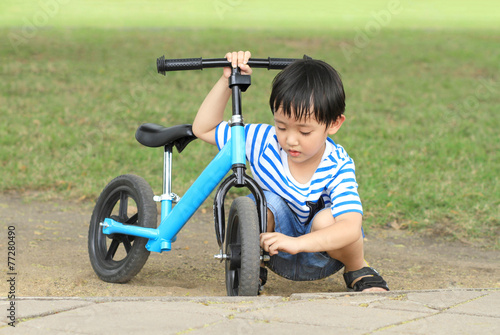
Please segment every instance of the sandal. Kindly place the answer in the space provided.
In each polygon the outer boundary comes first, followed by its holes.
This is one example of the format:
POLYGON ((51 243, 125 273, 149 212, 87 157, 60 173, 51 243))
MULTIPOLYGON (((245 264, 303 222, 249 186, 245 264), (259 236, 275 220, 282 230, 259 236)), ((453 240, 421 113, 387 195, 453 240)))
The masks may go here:
POLYGON ((359 292, 364 290, 370 288, 376 287, 385 289, 389 291, 388 285, 384 279, 379 275, 377 271, 370 267, 365 267, 361 269, 356 271, 347 272, 343 274, 344 279, 346 283, 348 290, 353 291, 359 292), (353 281, 360 277, 364 277, 359 280, 352 286, 353 281))

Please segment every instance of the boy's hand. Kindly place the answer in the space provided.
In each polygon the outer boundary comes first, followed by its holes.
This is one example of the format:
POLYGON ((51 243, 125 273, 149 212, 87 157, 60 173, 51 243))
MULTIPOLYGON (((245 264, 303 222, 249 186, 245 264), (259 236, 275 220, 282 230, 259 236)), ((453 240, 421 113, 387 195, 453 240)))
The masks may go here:
POLYGON ((273 232, 263 233, 260 236, 260 245, 267 253, 268 251, 270 256, 278 254, 278 251, 287 252, 285 253, 294 254, 300 252, 299 244, 299 240, 296 238, 284 235, 284 234, 273 232))
MULTIPOLYGON (((239 67, 241 71, 241 74, 246 75, 251 75, 252 71, 250 67, 247 63, 251 56, 251 53, 248 51, 240 51, 236 52, 228 52, 224 57, 231 63, 233 68, 239 67)), ((224 77, 229 78, 231 74, 232 69, 228 67, 223 69, 224 77)))

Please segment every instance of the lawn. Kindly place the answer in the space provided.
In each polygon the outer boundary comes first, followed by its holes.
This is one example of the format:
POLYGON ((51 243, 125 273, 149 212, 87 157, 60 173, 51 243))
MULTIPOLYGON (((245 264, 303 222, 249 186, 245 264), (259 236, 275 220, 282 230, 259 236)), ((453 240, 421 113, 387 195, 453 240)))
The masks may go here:
MULTIPOLYGON (((2 78, 0 82, 0 162, 2 170, 0 190, 33 191, 42 198, 63 197, 93 201, 107 182, 119 174, 135 173, 146 178, 158 194, 161 190, 162 151, 140 146, 134 139, 134 131, 143 121, 170 125, 192 122, 198 106, 220 74, 218 70, 170 73, 165 77, 156 74, 155 58, 164 54, 169 58, 194 57, 220 57, 229 49, 250 49, 255 57, 300 57, 304 54, 327 61, 341 73, 347 94, 347 122, 333 140, 343 145, 356 162, 358 181, 365 211, 365 224, 368 228, 388 225, 447 236, 479 245, 498 247, 500 194, 498 173, 500 169, 499 100, 500 29, 496 25, 499 15, 493 1, 478 1, 473 8, 467 8, 464 2, 441 2, 375 1, 354 2, 335 12, 332 1, 317 1, 306 18, 300 18, 307 8, 282 6, 285 2, 269 2, 269 11, 263 11, 263 2, 223 1, 148 2, 149 6, 113 1, 5 1, 0 4, 0 71, 2 78)), ((174 189, 181 195, 216 151, 208 145, 195 140, 174 162, 174 189)), ((267 105, 270 84, 275 72, 255 69, 250 89, 243 96, 246 122, 272 122, 267 105)))

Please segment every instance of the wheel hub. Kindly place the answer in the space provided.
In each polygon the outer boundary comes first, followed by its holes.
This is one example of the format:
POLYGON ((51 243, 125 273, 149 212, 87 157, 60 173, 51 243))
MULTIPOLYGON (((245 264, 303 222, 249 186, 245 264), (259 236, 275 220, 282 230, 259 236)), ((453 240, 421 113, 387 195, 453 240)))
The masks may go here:
POLYGON ((226 253, 227 257, 226 261, 229 262, 229 267, 232 271, 241 267, 241 245, 239 244, 230 244, 227 248, 226 253))

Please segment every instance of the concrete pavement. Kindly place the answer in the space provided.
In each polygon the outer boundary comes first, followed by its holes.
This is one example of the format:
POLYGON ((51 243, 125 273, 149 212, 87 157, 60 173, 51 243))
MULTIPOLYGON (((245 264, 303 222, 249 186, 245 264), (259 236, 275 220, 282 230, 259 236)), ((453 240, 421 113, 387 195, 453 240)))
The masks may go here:
POLYGON ((1 317, 0 322, 0 334, 223 334, 417 334, 500 334, 500 289, 448 289, 442 290, 408 291, 393 291, 386 293, 336 293, 294 294, 288 298, 273 296, 245 297, 156 297, 124 298, 102 297, 92 298, 22 297, 15 301, 15 327, 8 326, 10 302, 4 298, 0 302, 1 317))

